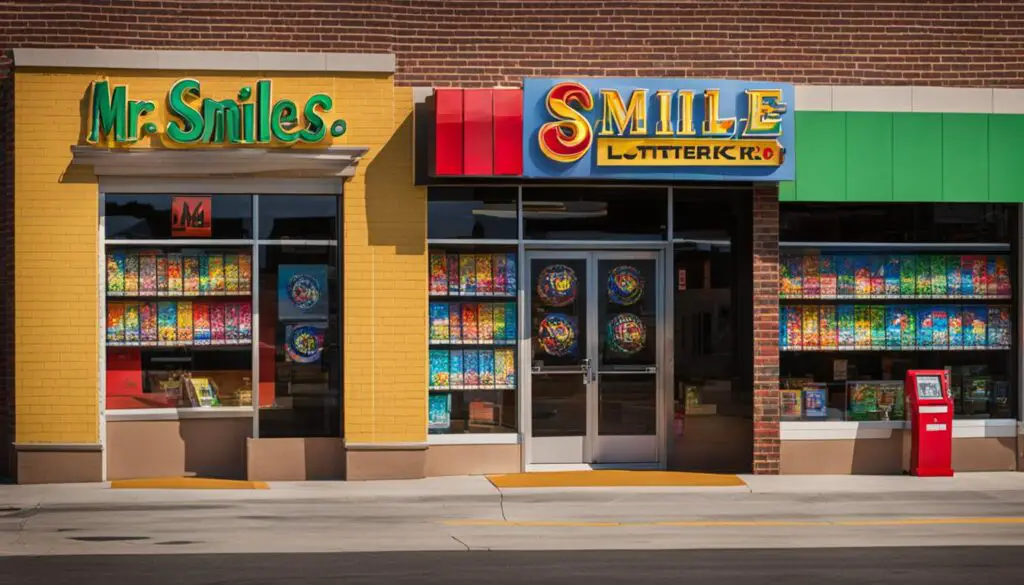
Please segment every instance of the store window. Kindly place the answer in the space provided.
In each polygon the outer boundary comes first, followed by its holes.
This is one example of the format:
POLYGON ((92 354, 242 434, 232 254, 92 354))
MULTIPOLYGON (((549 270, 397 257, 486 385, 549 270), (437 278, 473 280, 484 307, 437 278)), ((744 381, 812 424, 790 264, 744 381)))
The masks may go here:
POLYGON ((428 238, 434 240, 460 239, 465 240, 477 239, 488 240, 518 240, 518 222, 517 218, 518 192, 517 188, 499 187, 431 187, 428 202, 428 238))
POLYGON ((970 204, 896 204, 873 206, 782 204, 779 222, 784 239, 780 244, 780 365, 783 420, 902 420, 906 415, 903 382, 908 369, 944 369, 949 372, 956 418, 1015 418, 1017 413, 1017 259, 1016 208, 1008 205, 970 204))
POLYGON ((750 189, 696 189, 674 188, 673 193, 673 247, 674 261, 672 275, 674 378, 673 392, 676 429, 670 464, 677 468, 716 472, 749 472, 752 464, 753 420, 752 367, 752 276, 752 198, 750 189))
POLYGON ((341 324, 340 317, 339 198, 335 196, 221 195, 192 196, 107 194, 104 198, 105 248, 106 392, 108 409, 259 407, 260 436, 341 436, 341 324), (259 241, 253 239, 252 225, 261 225, 259 241))
POLYGON ((325 245, 296 245, 285 243, 259 244, 260 307, 259 382, 259 428, 261 437, 339 437, 342 418, 340 310, 338 247, 336 242, 325 245))
POLYGON ((522 193, 522 206, 524 238, 534 240, 584 240, 597 241, 620 240, 663 240, 667 237, 668 189, 660 187, 647 188, 633 187, 608 188, 564 187, 524 187, 522 193))
MULTIPOLYGON (((180 204, 184 198, 171 195, 131 194, 107 194, 104 199, 104 212, 105 232, 107 240, 168 240, 189 236, 173 234, 172 202, 178 200, 180 204)), ((220 195, 209 198, 210 233, 197 238, 244 240, 252 239, 252 196, 220 195)))
POLYGON ((518 342, 519 308, 517 300, 519 261, 517 244, 498 243, 494 240, 516 239, 518 232, 518 188, 444 188, 428 190, 429 276, 429 345, 428 430, 431 435, 462 435, 492 433, 515 433, 517 429, 517 399, 520 383, 518 368, 518 342))

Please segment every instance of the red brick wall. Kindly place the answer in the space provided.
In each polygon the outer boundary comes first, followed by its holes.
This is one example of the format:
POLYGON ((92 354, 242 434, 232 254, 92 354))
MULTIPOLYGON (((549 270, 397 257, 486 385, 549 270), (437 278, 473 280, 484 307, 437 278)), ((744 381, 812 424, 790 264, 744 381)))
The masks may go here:
POLYGON ((888 2, 806 0, 767 2, 744 1, 590 0, 584 2, 431 0, 294 0, 284 3, 268 0, 203 2, 163 0, 0 0, 0 51, 14 47, 102 47, 106 48, 393 52, 398 56, 399 82, 406 84, 515 85, 525 75, 590 75, 720 77, 777 80, 822 84, 897 84, 1024 87, 1024 3, 1010 0, 892 0, 888 2))
POLYGON ((780 413, 779 398, 779 273, 778 262, 779 212, 778 191, 775 185, 755 188, 753 207, 753 268, 754 320, 753 335, 754 353, 754 472, 758 474, 779 474, 780 447, 779 422, 780 413))
POLYGON ((13 105, 13 79, 9 56, 0 51, 0 477, 13 477, 14 403, 14 326, 13 297, 14 293, 13 264, 14 229, 13 214, 14 168, 13 105))

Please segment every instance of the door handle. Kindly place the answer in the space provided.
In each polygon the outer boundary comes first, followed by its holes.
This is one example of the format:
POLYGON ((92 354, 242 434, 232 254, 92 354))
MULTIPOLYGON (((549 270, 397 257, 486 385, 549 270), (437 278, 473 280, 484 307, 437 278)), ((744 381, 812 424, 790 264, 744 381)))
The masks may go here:
POLYGON ((592 370, 592 363, 590 358, 583 358, 581 362, 581 370, 583 374, 585 384, 588 384, 592 382, 593 373, 592 370))

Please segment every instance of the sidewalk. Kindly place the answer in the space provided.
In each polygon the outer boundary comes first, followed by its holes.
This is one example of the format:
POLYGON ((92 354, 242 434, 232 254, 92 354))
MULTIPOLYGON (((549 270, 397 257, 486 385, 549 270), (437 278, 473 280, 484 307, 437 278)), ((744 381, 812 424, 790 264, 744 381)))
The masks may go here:
POLYGON ((997 473, 964 473, 951 478, 920 478, 905 476, 739 476, 746 485, 726 487, 505 488, 499 490, 484 476, 464 476, 365 482, 271 482, 266 490, 208 490, 110 489, 109 484, 15 485, 0 486, 0 512, 36 507, 63 506, 154 504, 174 502, 233 501, 322 501, 384 503, 492 503, 520 499, 536 502, 580 501, 626 497, 635 502, 649 497, 659 501, 671 496, 682 497, 695 494, 765 494, 828 494, 945 493, 1024 491, 1024 473, 1001 472, 997 473))

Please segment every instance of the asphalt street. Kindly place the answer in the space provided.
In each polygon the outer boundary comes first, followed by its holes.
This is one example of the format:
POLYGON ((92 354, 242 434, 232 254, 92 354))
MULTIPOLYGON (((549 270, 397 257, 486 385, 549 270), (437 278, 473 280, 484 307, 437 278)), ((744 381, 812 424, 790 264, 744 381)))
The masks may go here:
POLYGON ((450 585, 467 584, 593 585, 605 583, 656 584, 672 583, 725 585, 759 583, 798 585, 892 584, 897 585, 960 585, 983 582, 1019 583, 1023 547, 964 547, 934 548, 856 548, 773 550, 726 549, 722 550, 447 552, 404 552, 368 553, 191 555, 148 556, 24 557, 0 558, 0 585, 214 585, 278 585, 282 584, 331 585, 446 583, 450 585))

